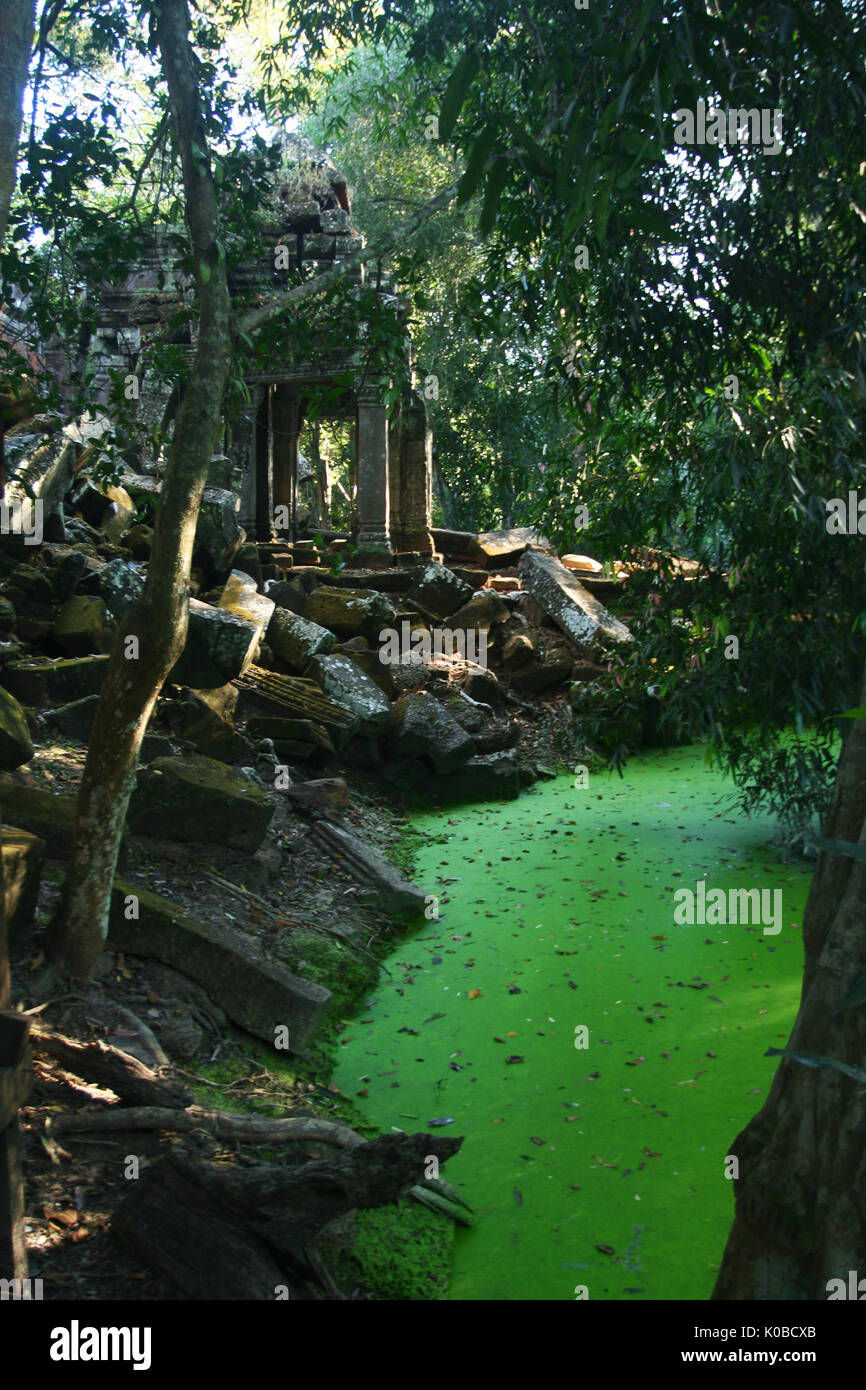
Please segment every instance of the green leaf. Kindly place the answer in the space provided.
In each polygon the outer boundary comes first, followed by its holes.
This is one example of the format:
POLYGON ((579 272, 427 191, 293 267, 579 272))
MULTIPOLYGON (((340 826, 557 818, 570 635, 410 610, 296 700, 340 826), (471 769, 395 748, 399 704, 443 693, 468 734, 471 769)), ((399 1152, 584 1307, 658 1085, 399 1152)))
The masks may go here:
POLYGON ((210 283, 212 277, 212 273, 210 265, 202 260, 199 269, 201 284, 206 285, 210 283))
POLYGON ((598 196, 593 211, 593 227, 596 237, 600 243, 604 243, 610 212, 611 188, 609 183, 598 196))
POLYGON ((495 126, 487 125, 475 142, 470 153, 466 169, 458 187, 457 198, 458 205, 463 204, 475 193, 483 178, 486 163, 491 153, 496 137, 495 126))
POLYGON ((866 718, 866 707, 855 707, 836 715, 827 716, 833 718, 852 718, 859 719, 866 718))
POLYGON ((475 49, 470 49, 461 58, 451 75, 444 94, 440 111, 439 126, 440 139, 445 142, 450 138, 469 88, 480 68, 480 60, 475 49))
POLYGON ((507 161, 500 157, 494 164, 489 173, 479 224, 479 231, 482 237, 488 236, 494 225, 499 204, 508 173, 508 166, 507 161))

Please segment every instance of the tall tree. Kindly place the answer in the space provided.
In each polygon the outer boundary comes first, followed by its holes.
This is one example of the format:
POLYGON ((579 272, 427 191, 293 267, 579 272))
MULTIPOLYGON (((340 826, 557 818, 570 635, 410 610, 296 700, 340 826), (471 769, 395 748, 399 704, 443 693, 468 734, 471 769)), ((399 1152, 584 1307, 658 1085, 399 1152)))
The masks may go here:
POLYGON ((196 268, 198 342, 168 452, 167 467, 158 506, 146 586, 141 602, 132 610, 113 647, 89 745, 77 803, 76 826, 62 916, 58 918, 52 942, 53 956, 79 978, 87 977, 104 946, 114 872, 141 743, 159 691, 184 646, 187 628, 190 567, 198 512, 222 421, 222 406, 232 355, 230 304, 224 256, 218 240, 218 206, 201 91, 201 69, 189 38, 190 20, 186 0, 163 0, 154 10, 155 29, 182 170, 186 220, 196 268))
POLYGON ((0 0, 0 33, 3 37, 0 53, 0 248, 5 240, 9 210, 15 182, 23 98, 33 38, 35 15, 35 0, 0 0))
MULTIPOLYGON (((866 1182, 866 1077, 862 1066, 866 1051, 866 936, 864 925, 866 893, 866 718, 858 718, 843 750, 825 833, 832 846, 820 853, 803 920, 805 963, 801 1003, 793 1031, 763 1107, 734 1141, 729 1151, 739 1162, 734 1186, 735 1217, 712 1298, 719 1300, 827 1299, 832 1293, 847 1298, 849 1271, 866 1269, 866 1213, 861 1196, 866 1182)), ((866 672, 860 704, 866 707, 866 672)))

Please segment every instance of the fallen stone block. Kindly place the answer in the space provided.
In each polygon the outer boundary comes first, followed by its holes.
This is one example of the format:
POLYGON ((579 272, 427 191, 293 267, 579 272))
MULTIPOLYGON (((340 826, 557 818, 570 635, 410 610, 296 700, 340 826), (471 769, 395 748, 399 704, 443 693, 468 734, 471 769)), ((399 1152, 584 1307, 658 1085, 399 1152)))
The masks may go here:
POLYGON ((353 589, 324 585, 312 591, 307 599, 304 611, 305 617, 340 637, 364 636, 371 639, 376 637, 380 629, 391 625, 396 615, 396 608, 384 594, 364 589, 353 589))
POLYGON ((336 644, 336 639, 333 633, 316 622, 277 606, 274 611, 267 630, 267 642, 276 657, 299 672, 306 668, 311 658, 321 653, 331 652, 336 644))
POLYGON ((274 602, 277 607, 299 615, 303 616, 307 596, 303 588, 299 585, 287 580, 268 580, 265 585, 266 595, 274 602))
POLYGON ((10 823, 29 832, 44 842, 48 854, 52 857, 65 858, 69 854, 75 822, 75 796, 24 786, 7 777, 0 777, 0 817, 3 823, 10 823))
POLYGON ((0 674, 0 682, 10 693, 27 705, 42 705, 68 702, 99 691, 105 678, 109 660, 108 654, 73 658, 63 658, 56 660, 18 660, 7 663, 0 674))
POLYGON ((146 574, 142 565, 116 558, 94 573, 85 575, 79 582, 77 594, 96 596, 103 600, 108 610, 116 620, 121 621, 140 598, 145 586, 146 574))
POLYGON ((3 823, 2 830, 2 850, 3 886, 5 901, 5 918, 10 940, 33 921, 37 900, 46 847, 43 839, 22 829, 3 823))
POLYGON ((555 557, 529 550, 519 564, 519 574, 526 590, 542 609, 579 648, 582 656, 591 656, 604 649, 633 640, 629 629, 605 609, 555 557))
POLYGON ((471 553, 477 556, 489 566, 505 567, 517 561, 531 546, 539 547, 551 551, 550 542, 534 528, 525 527, 485 532, 473 537, 471 547, 471 553))
POLYGON ((351 724, 347 732, 349 737, 357 734, 374 737, 388 732, 394 726, 394 715, 388 699, 367 674, 350 657, 335 655, 321 655, 313 658, 307 672, 320 686, 325 695, 347 711, 351 718, 351 724))
POLYGON ((471 758, 460 767, 436 783, 430 783, 426 789, 431 799, 441 803, 462 802, 482 802, 490 800, 513 799, 518 797, 520 788, 519 767, 516 750, 512 748, 498 753, 471 758))
POLYGON ((272 739, 279 755, 281 743, 291 742, 301 745, 306 745, 327 755, 333 755, 335 751, 334 742, 324 726, 314 721, 301 718, 254 716, 247 721, 246 728, 247 735, 254 743, 264 739, 272 739))
POLYGON ((347 786, 344 778, 325 778, 295 783, 284 790, 285 797, 301 810, 309 814, 315 813, 322 816, 339 816, 349 805, 347 786))
POLYGON ((230 574, 221 594, 219 606, 241 617, 257 623, 263 633, 266 630, 276 607, 276 602, 274 597, 258 593, 255 579, 245 572, 234 568, 230 574))
POLYGON ((450 570, 434 561, 424 567, 407 596, 411 600, 425 610, 439 618, 446 618, 452 614, 469 600, 472 595, 471 587, 450 570))
POLYGON ((252 663, 262 634, 261 623, 221 607, 215 606, 190 598, 189 603, 189 628, 184 651, 169 676, 169 682, 199 689, 219 688, 245 672, 252 663))
POLYGON ((61 531, 63 522, 63 499, 73 480, 78 446, 60 432, 40 443, 28 454, 20 458, 10 471, 3 499, 10 505, 17 501, 23 505, 26 501, 37 500, 42 502, 44 510, 43 526, 48 530, 48 523, 55 517, 59 519, 61 531))
POLYGON ((302 980, 257 951, 250 943, 218 927, 197 922, 179 910, 173 903, 116 877, 111 904, 108 949, 160 960, 201 985, 235 1024, 273 1046, 279 1028, 288 1028, 288 1049, 295 1054, 303 1052, 324 1019, 331 996, 327 988, 302 980), (130 895, 138 900, 138 920, 128 920, 125 914, 130 895))
POLYGON ((68 656, 82 656, 94 653, 109 653, 116 631, 103 599, 79 593, 67 599, 60 609, 54 623, 53 633, 54 643, 68 656))
POLYGON ((397 729, 394 745, 401 757, 426 757, 437 773, 444 774, 452 771, 475 753, 475 746, 472 738, 441 703, 427 691, 402 695, 394 707, 397 729))
POLYGON ((324 819, 315 823, 311 833, 324 846, 348 866, 351 872, 373 886, 382 911, 393 918, 406 922, 410 922, 424 916, 427 897, 422 889, 403 877, 397 868, 377 850, 368 845, 344 827, 324 819))
POLYGON ((208 698, 209 692, 205 690, 188 690, 184 703, 181 736, 196 747, 199 753, 223 763, 248 762, 250 750, 245 740, 235 729, 231 720, 225 717, 217 702, 212 703, 208 698))
POLYGON ((96 695, 90 695, 77 700, 57 707, 47 713, 46 720, 66 737, 74 741, 86 744, 89 740, 100 697, 96 695))
POLYGON ((242 850, 255 851, 264 839, 275 807, 270 796, 238 770, 211 758, 200 756, 174 756, 159 759, 141 772, 130 802, 126 823, 131 833, 157 837, 169 836, 176 841, 219 844, 242 850))
POLYGON ((29 761, 33 756, 34 751, 24 710, 17 700, 6 690, 0 688, 0 769, 13 770, 29 761))

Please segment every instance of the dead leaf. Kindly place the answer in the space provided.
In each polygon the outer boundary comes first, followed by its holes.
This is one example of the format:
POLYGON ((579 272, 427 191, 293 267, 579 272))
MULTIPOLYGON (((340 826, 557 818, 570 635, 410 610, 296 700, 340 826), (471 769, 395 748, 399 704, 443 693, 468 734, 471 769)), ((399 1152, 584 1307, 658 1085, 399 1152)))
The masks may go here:
POLYGON ((480 988, 472 988, 468 993, 468 999, 471 1000, 482 996, 482 992, 480 988))
POLYGON ((596 1244, 595 1249, 600 1252, 611 1256, 615 1254, 615 1248, 605 1244, 596 1244))
POLYGON ((71 1209, 65 1209, 55 1210, 45 1205, 43 1209, 44 1216, 52 1223, 68 1228, 76 1226, 79 1219, 78 1212, 71 1209))

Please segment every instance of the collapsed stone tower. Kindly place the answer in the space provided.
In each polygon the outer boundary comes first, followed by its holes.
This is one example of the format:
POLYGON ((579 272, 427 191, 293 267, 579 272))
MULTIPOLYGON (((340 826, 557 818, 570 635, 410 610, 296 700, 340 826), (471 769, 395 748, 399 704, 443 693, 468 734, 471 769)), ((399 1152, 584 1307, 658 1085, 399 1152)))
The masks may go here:
MULTIPOLYGON (((304 472, 298 445, 312 391, 331 385, 335 402, 327 417, 353 421, 356 462, 353 530, 357 564, 388 565, 395 554, 425 558, 434 552, 431 534, 432 443, 423 395, 412 387, 394 409, 384 403, 389 381, 370 377, 358 343, 348 340, 337 353, 309 351, 301 361, 294 352, 257 359, 245 378, 251 399, 231 423, 231 442, 226 455, 215 461, 211 483, 237 492, 240 524, 255 540, 296 539, 299 522, 298 483, 304 472)), ((283 138, 282 160, 260 220, 261 253, 231 270, 230 287, 234 300, 262 304, 288 286, 275 283, 274 265, 300 279, 330 271, 365 245, 352 220, 348 187, 343 175, 302 136, 288 135, 283 138)), ((89 352, 98 402, 106 405, 113 371, 135 377, 140 417, 170 430, 183 384, 165 385, 146 373, 147 346, 169 337, 169 325, 192 286, 174 271, 165 230, 155 237, 123 284, 105 287, 89 352)), ((370 288, 395 310, 401 303, 386 280, 367 281, 363 265, 346 270, 352 286, 370 288)), ((195 343, 189 338, 176 348, 190 359, 195 343)), ((404 324, 400 331, 407 362, 411 350, 404 324)))

